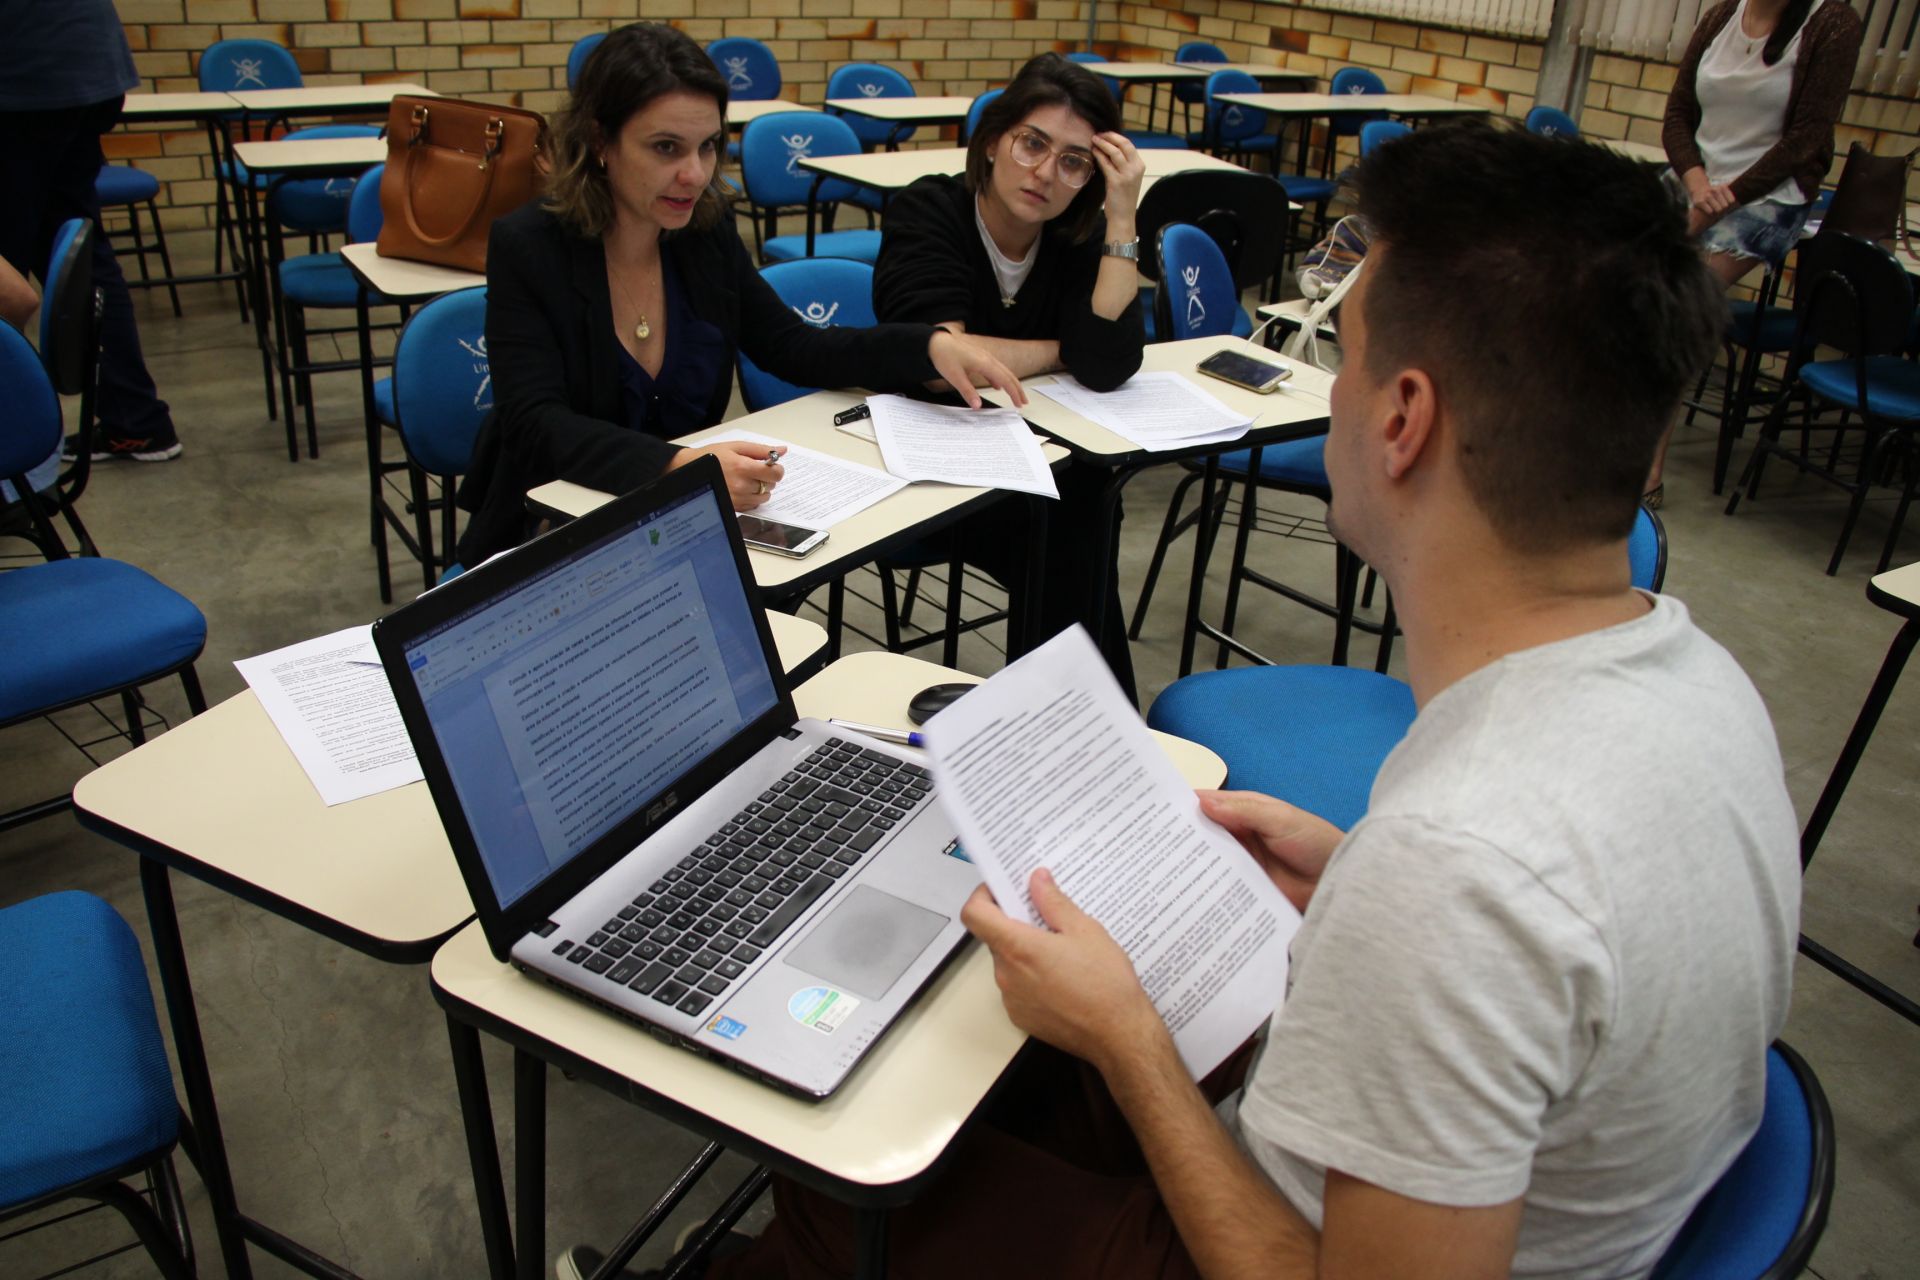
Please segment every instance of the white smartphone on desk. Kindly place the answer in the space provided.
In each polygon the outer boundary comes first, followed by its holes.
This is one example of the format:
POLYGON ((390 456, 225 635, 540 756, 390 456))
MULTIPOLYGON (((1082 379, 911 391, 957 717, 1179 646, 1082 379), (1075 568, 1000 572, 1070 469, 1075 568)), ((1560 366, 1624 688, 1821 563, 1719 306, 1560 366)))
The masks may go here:
POLYGON ((742 537, 748 546, 773 553, 794 558, 803 558, 826 541, 829 535, 827 531, 808 529, 775 521, 751 514, 739 514, 737 518, 742 537))

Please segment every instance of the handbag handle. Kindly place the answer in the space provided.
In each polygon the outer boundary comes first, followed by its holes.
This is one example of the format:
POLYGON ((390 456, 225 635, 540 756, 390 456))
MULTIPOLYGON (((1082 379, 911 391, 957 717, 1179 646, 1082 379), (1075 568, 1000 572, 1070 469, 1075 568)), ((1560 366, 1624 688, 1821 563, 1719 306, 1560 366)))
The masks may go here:
POLYGON ((487 207, 497 166, 492 163, 504 146, 505 120, 500 117, 490 118, 486 127, 487 148, 476 166, 485 176, 472 206, 451 232, 444 235, 431 235, 420 226, 415 213, 414 156, 419 147, 429 144, 429 108, 423 104, 413 107, 412 126, 403 173, 403 212, 408 229, 423 245, 442 247, 460 239, 487 207))

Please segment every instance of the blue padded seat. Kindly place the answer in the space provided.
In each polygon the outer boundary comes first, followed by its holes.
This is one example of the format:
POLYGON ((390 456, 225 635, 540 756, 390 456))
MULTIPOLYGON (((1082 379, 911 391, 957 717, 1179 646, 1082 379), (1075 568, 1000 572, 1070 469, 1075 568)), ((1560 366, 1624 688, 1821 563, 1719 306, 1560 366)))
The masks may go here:
MULTIPOLYGON (((1874 356, 1867 360, 1868 411, 1877 417, 1907 421, 1920 419, 1920 367, 1897 356, 1874 356)), ((1830 400, 1857 407, 1858 385, 1855 363, 1851 358, 1808 363, 1799 370, 1801 384, 1830 400)))
MULTIPOLYGON (((1795 319, 1791 308, 1768 306, 1764 310, 1757 339, 1752 345, 1764 352, 1782 352, 1790 350, 1795 332, 1795 319)), ((1725 331, 1726 340, 1743 346, 1748 345, 1748 333, 1757 303, 1749 298, 1730 301, 1730 319, 1725 331)))
POLYGON ((340 253, 329 252, 304 255, 284 260, 278 264, 282 291, 289 301, 305 307, 328 308, 353 308, 356 304, 358 281, 340 253))
POLYGON ((373 398, 377 420, 388 426, 398 426, 398 420, 394 402, 392 378, 379 378, 373 384, 373 398))
POLYGON ((1302 204, 1315 204, 1330 200, 1337 189, 1337 183, 1330 179, 1289 174, 1277 174, 1276 178, 1292 201, 1302 204))
POLYGON ((8 680, 0 683, 0 724, 42 708, 65 706, 101 692, 137 683, 192 660, 203 648, 207 633, 205 617, 193 603, 136 567, 114 560, 82 557, 29 565, 0 575, 0 615, 12 620, 41 619, 43 626, 20 625, 21 634, 8 642, 8 680), (73 619, 85 619, 86 626, 67 625, 73 619))
POLYGON ((130 166, 105 165, 96 177, 96 193, 101 206, 111 206, 141 203, 157 198, 160 188, 160 181, 151 174, 130 166))
MULTIPOLYGON (((871 264, 876 263, 882 240, 882 232, 878 230, 852 230, 816 234, 815 256, 853 259, 871 264)), ((762 256, 768 263, 801 260, 806 257, 806 234, 800 233, 772 237, 764 242, 762 256)))
POLYGON ((1274 795, 1348 830, 1365 814, 1375 774, 1414 721, 1416 710, 1410 688, 1398 679, 1349 666, 1253 666, 1199 673, 1177 680, 1156 699, 1146 719, 1152 728, 1202 743, 1220 755, 1227 765, 1226 787, 1274 795))
MULTIPOLYGON (((1321 435, 1282 443, 1264 446, 1261 452, 1260 477, 1267 481, 1287 484, 1325 487, 1328 483, 1324 459, 1325 436, 1321 435)), ((1221 470, 1243 478, 1249 470, 1251 451, 1244 449, 1222 454, 1219 463, 1221 470)))
POLYGON ((0 1210, 21 1204, 123 1167, 168 1148, 176 1140, 179 1111, 146 972, 134 933, 109 904, 91 894, 71 891, 46 895, 0 910, 0 956, 7 958, 0 981, 0 1081, 0 1210))

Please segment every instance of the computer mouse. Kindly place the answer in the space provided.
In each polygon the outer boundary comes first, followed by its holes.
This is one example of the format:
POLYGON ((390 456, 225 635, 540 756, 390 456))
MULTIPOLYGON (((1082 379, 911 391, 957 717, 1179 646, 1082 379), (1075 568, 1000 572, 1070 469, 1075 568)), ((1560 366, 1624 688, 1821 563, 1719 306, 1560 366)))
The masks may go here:
POLYGON ((908 711, 909 717, 915 725, 925 724, 931 717, 977 686, 971 683, 943 683, 926 688, 915 694, 910 701, 908 711))

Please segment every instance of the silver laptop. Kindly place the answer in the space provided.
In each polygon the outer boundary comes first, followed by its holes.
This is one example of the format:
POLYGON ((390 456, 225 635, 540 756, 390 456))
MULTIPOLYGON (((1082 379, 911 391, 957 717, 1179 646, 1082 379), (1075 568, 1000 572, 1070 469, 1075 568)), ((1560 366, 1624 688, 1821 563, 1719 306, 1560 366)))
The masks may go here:
POLYGON ((377 623, 373 635, 493 954, 656 1034, 807 1098, 831 1094, 965 939, 958 910, 978 880, 933 792, 928 771, 902 751, 796 716, 716 465, 705 459, 452 581, 377 623))

